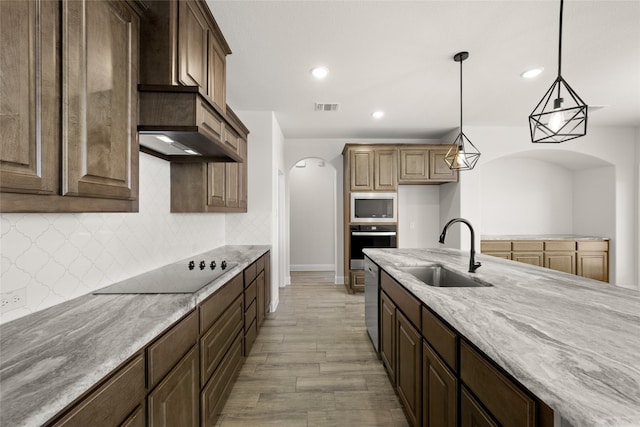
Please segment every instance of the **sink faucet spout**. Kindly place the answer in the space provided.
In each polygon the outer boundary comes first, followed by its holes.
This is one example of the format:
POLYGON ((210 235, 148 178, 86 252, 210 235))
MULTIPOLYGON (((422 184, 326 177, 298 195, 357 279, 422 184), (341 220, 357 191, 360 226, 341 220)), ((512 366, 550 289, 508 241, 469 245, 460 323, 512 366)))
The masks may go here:
POLYGON ((439 238, 439 243, 443 244, 445 241, 447 231, 450 226, 456 222, 460 222, 466 224, 470 230, 471 238, 470 260, 469 263, 469 272, 473 273, 481 266, 481 262, 475 262, 475 233, 473 228, 470 222, 463 218, 453 218, 445 225, 439 238))

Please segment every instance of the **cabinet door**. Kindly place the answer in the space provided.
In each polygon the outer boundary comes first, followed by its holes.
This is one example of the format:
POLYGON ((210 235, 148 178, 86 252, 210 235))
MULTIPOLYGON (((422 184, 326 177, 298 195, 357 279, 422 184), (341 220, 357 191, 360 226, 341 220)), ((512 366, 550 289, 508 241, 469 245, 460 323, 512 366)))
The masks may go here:
POLYGON ((383 363, 389 375, 392 385, 396 385, 396 311, 396 307, 388 296, 383 291, 380 294, 380 355, 383 363))
POLYGON ((59 79, 58 66, 59 42, 58 27, 59 15, 58 2, 28 0, 4 1, 0 2, 0 27, 2 31, 0 44, 0 191, 7 192, 49 194, 58 194, 59 151, 59 79))
POLYGON ((456 170, 451 170, 444 160, 449 148, 442 148, 444 149, 430 150, 429 155, 429 180, 432 182, 453 182, 457 181, 458 173, 456 170))
POLYGON ((428 169, 429 163, 429 152, 427 148, 399 148, 400 161, 399 184, 426 184, 429 177, 428 169))
POLYGON ((160 426, 164 427, 168 426, 195 427, 199 425, 199 375, 197 346, 194 346, 148 397, 149 421, 149 427, 160 426))
POLYGON ((577 275, 605 282, 609 282, 608 263, 608 252, 578 252, 577 259, 577 275))
POLYGON ((178 18, 178 74, 180 83, 189 86, 199 86, 200 91, 203 95, 207 95, 207 67, 208 27, 205 19, 197 4, 194 0, 184 0, 179 2, 178 18))
POLYGON ((207 183, 208 181, 207 190, 208 193, 207 198, 207 205, 214 207, 224 207, 226 203, 225 190, 226 192, 226 163, 208 163, 207 171, 207 183))
POLYGON ((414 426, 421 425, 422 409, 422 339, 419 333, 415 328, 403 315, 400 311, 396 311, 397 361, 396 370, 397 386, 397 391, 407 413, 410 423, 414 426))
POLYGON ((226 184, 225 188, 226 196, 226 201, 225 206, 228 207, 235 208, 239 207, 239 184, 238 180, 239 164, 237 163, 226 163, 226 184))
POLYGON ((461 391, 461 427, 498 427, 498 424, 494 422, 490 416, 486 413, 480 404, 476 402, 474 398, 466 388, 462 386, 461 391))
POLYGON ((349 154, 349 163, 351 171, 351 191, 373 191, 374 189, 373 181, 374 167, 374 154, 373 149, 352 149, 349 154))
POLYGON ((139 17, 124 1, 84 1, 67 1, 62 3, 63 48, 63 62, 62 66, 63 84, 62 104, 63 122, 62 143, 63 157, 63 195, 132 200, 137 198, 138 167, 137 116, 138 36, 139 17))
POLYGON ((533 265, 540 266, 544 266, 544 259, 543 252, 533 252, 529 253, 525 252, 512 252, 512 260, 533 265))
POLYGON ((390 149, 375 149, 374 172, 374 190, 379 191, 397 191, 397 150, 394 148, 390 149))
POLYGON ((576 257, 575 252, 545 252, 544 257, 544 267, 555 270, 572 274, 576 274, 576 257))
POLYGON ((363 270, 355 270, 350 272, 350 282, 351 288, 353 292, 364 292, 365 286, 365 276, 363 270))
POLYGON ((239 153, 243 160, 244 163, 238 164, 238 206, 246 212, 247 208, 248 198, 248 184, 247 180, 248 176, 247 156, 248 156, 247 150, 248 148, 246 139, 240 138, 238 140, 238 145, 239 153))
POLYGON ((427 343, 423 340, 423 406, 423 425, 427 427, 457 427, 457 408, 458 402, 457 379, 449 370, 427 343))
POLYGON ((208 74, 208 86, 207 95, 222 111, 226 111, 226 58, 215 37, 211 31, 209 31, 208 74))
POLYGON ((144 358, 141 353, 117 371, 105 382, 73 408, 61 419, 52 425, 68 427, 77 426, 117 426, 130 420, 129 416, 144 399, 145 389, 145 373, 144 358))
POLYGON ((257 295, 256 299, 257 307, 257 326, 260 327, 264 321, 265 315, 265 275, 263 270, 258 276, 256 280, 257 284, 257 295))

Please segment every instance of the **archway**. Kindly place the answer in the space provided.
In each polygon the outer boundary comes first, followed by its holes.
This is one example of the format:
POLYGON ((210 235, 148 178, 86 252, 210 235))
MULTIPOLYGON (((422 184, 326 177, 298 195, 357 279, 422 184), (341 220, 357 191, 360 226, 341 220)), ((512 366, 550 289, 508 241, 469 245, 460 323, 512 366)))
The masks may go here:
POLYGON ((289 193, 289 238, 290 272, 305 271, 324 272, 324 276, 318 272, 318 277, 325 277, 322 281, 335 280, 337 264, 336 241, 336 169, 322 158, 309 157, 299 160, 289 171, 288 183, 289 193))

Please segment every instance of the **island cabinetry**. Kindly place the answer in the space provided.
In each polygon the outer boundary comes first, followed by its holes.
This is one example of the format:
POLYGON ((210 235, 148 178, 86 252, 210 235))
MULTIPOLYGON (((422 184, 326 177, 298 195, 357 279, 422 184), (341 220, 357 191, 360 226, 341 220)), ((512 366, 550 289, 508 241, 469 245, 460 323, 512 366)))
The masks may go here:
POLYGON ((461 427, 500 427, 497 423, 493 421, 491 417, 475 399, 467 389, 464 385, 461 389, 461 427))
POLYGON ((142 352, 137 354, 124 363, 98 385, 77 403, 62 417, 45 425, 50 426, 63 426, 67 427, 76 426, 116 426, 129 423, 133 426, 142 419, 143 426, 145 422, 144 413, 144 399, 146 391, 145 380, 145 367, 144 356, 142 352))
POLYGON ((444 182, 453 182, 457 181, 457 171, 450 169, 444 160, 450 146, 442 145, 429 144, 427 145, 401 145, 399 148, 399 173, 398 184, 440 184, 444 182))
POLYGON ((381 307, 380 318, 381 354, 383 362, 401 400, 408 418, 411 425, 418 426, 422 422, 422 338, 418 328, 421 322, 421 306, 418 300, 414 297, 385 272, 382 272, 380 282, 381 290, 381 307))
POLYGON ((138 168, 137 107, 139 12, 136 2, 120 0, 84 1, 47 1, 1 2, 3 33, 10 34, 1 41, 3 80, 0 110, 2 147, 0 154, 1 208, 3 212, 59 212, 138 211, 138 168))
POLYGON ((446 325, 432 312, 423 306, 422 315, 423 357, 423 425, 431 427, 452 427, 457 426, 458 412, 458 380, 456 375, 458 364, 458 335, 446 325))
POLYGON ((244 351, 244 356, 248 356, 256 337, 260 327, 265 318, 270 302, 270 290, 266 289, 270 286, 270 279, 267 279, 266 269, 267 263, 270 263, 270 256, 268 252, 244 270, 244 307, 245 311, 244 322, 244 332, 245 336, 244 351))

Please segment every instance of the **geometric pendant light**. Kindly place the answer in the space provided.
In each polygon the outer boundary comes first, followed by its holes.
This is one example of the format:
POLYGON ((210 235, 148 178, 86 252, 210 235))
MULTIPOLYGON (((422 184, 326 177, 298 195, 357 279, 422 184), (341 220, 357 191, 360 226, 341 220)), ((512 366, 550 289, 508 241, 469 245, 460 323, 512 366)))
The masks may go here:
POLYGON ((532 143, 559 143, 586 135, 587 125, 587 113, 588 107, 577 94, 561 76, 562 32, 563 0, 560 0, 559 38, 558 61, 558 76, 529 117, 531 139, 532 143))
POLYGON ((480 152, 471 142, 466 136, 463 131, 462 122, 462 62, 469 57, 469 53, 465 51, 455 54, 453 60, 460 63, 460 132, 452 144, 444 158, 445 162, 451 170, 470 170, 474 168, 480 156, 480 152))

